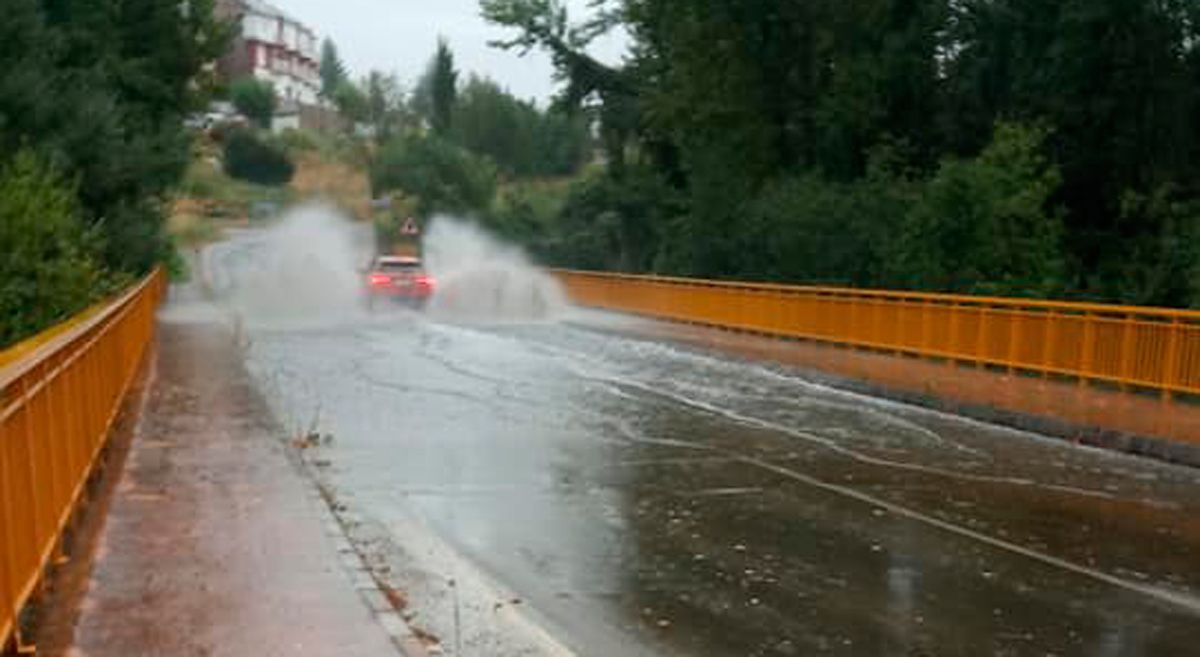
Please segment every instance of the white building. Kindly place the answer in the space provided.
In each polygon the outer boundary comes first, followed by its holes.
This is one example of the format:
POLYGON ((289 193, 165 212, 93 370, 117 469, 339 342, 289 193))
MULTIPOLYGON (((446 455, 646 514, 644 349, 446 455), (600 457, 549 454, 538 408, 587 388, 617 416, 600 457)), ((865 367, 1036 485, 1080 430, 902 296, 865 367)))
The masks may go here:
POLYGON ((315 32, 272 5, 261 0, 221 0, 217 8, 222 16, 236 20, 241 28, 239 36, 219 63, 218 70, 229 81, 248 75, 273 84, 281 104, 315 106, 319 104, 318 94, 320 89, 318 42, 315 32))

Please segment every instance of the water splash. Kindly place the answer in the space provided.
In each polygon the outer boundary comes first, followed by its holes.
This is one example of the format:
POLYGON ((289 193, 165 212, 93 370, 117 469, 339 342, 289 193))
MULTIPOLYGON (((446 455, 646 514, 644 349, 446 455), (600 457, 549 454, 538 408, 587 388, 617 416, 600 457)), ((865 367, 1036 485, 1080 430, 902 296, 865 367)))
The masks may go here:
POLYGON ((426 267, 438 282, 438 288, 428 308, 430 315, 437 319, 474 322, 509 322, 552 321, 561 317, 568 307, 567 297, 561 285, 550 275, 534 266, 520 249, 504 243, 472 223, 440 215, 434 219, 423 240, 423 251, 426 267))
POLYGON ((338 323, 364 316, 360 269, 367 263, 369 251, 369 228, 350 221, 329 205, 308 203, 285 214, 277 224, 259 234, 229 244, 215 255, 224 261, 215 269, 225 277, 214 285, 218 297, 245 321, 256 324, 273 323, 326 325, 331 322, 338 323))

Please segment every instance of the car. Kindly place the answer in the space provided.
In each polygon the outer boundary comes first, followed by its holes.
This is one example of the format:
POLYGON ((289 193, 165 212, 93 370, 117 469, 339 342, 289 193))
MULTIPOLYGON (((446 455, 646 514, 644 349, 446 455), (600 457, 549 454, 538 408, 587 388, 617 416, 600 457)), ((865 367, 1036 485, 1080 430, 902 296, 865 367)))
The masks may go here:
POLYGON ((367 308, 373 308, 377 302, 382 300, 395 302, 415 307, 423 307, 433 295, 436 286, 434 278, 425 271, 420 258, 409 256, 381 256, 374 258, 366 271, 365 290, 367 308))

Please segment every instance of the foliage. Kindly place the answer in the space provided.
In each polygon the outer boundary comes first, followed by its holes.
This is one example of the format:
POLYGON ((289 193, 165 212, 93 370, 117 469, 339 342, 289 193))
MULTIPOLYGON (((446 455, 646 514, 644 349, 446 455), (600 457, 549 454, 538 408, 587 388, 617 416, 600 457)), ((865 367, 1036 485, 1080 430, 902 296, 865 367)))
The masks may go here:
POLYGON ((399 81, 394 74, 386 74, 372 69, 362 84, 365 89, 364 110, 364 121, 371 127, 373 136, 378 143, 385 143, 411 123, 408 110, 405 104, 404 91, 399 81))
POLYGON ((488 156, 509 176, 550 176, 569 175, 577 171, 585 155, 588 139, 586 124, 578 117, 571 117, 556 111, 543 112, 530 103, 520 101, 490 80, 472 76, 459 95, 454 111, 452 137, 457 143, 476 153, 488 156))
POLYGON ((248 76, 235 80, 230 87, 230 98, 236 109, 243 115, 263 129, 270 129, 278 101, 273 84, 248 76))
POLYGON ((1039 153, 1046 133, 1009 124, 998 125, 992 142, 975 161, 945 160, 905 219, 895 265, 900 282, 923 289, 1023 296, 1045 296, 1063 289, 1063 271, 1060 244, 1062 233, 1061 215, 1048 207, 1062 180, 1057 168, 1039 153))
POLYGON ((342 80, 333 92, 333 101, 344 118, 356 124, 366 120, 368 110, 367 99, 363 92, 350 80, 342 80))
POLYGON ((98 225, 106 244, 104 263, 118 270, 145 271, 164 254, 167 246, 162 236, 162 198, 182 174, 189 156, 187 135, 182 126, 182 115, 201 104, 190 83, 194 75, 223 49, 228 30, 213 20, 210 0, 197 0, 185 14, 169 3, 111 3, 98 0, 75 0, 45 4, 36 0, 15 0, 7 4, 0 29, 0 153, 12 153, 24 145, 58 167, 65 177, 78 180, 77 192, 84 221, 98 225))
POLYGON ((458 72, 455 67, 453 54, 444 38, 439 38, 437 50, 429 63, 414 92, 413 105, 418 114, 424 119, 436 135, 445 136, 450 132, 458 90, 458 72))
POLYGON ((649 168, 641 167, 626 170, 625 175, 619 179, 603 172, 594 172, 574 184, 557 220, 556 233, 543 249, 546 258, 555 264, 598 269, 616 269, 628 271, 652 271, 660 268, 658 246, 662 241, 662 233, 677 220, 681 212, 679 197, 656 172, 649 168))
MULTIPOLYGON (((674 192, 680 211, 655 215, 655 266, 670 272, 796 280, 1080 297, 1178 305, 1200 305, 1195 279, 1200 170, 1200 6, 1192 0, 816 0, 610 0, 590 3, 593 18, 573 23, 562 0, 481 0, 484 18, 513 31, 499 47, 546 50, 562 83, 559 102, 596 120, 607 158, 608 178, 591 180, 584 199, 636 197, 647 167, 674 192), (599 63, 584 51, 591 39, 618 24, 632 37, 630 56, 618 66, 599 63), (891 160, 884 173, 873 168, 873 159, 885 150, 891 160)), ((591 250, 577 249, 584 261, 637 266, 626 258, 593 257, 617 247, 606 203, 571 204, 549 229, 568 242, 585 233, 596 241, 591 250)))
POLYGON ((230 177, 222 168, 208 161, 200 160, 192 163, 179 187, 181 197, 209 203, 212 212, 234 216, 248 216, 252 204, 257 201, 274 201, 282 204, 291 200, 291 191, 289 187, 268 186, 230 177))
POLYGON ((79 208, 74 189, 29 151, 22 151, 0 171, 0 248, 7 256, 0 261, 0 334, 0 350, 24 337, 74 314, 111 289, 112 281, 100 264, 96 233, 85 229, 79 219, 79 208))
POLYGON ((247 130, 240 130, 233 133, 227 138, 224 150, 224 167, 229 176, 257 184, 275 186, 288 184, 294 174, 295 168, 291 159, 282 147, 247 130))
POLYGON ((372 189, 376 197, 398 191, 416 199, 418 216, 426 218, 438 212, 464 214, 481 212, 489 207, 495 194, 496 184, 495 167, 489 162, 435 135, 408 134, 394 139, 384 146, 374 161, 371 172, 372 189))
MULTIPOLYGON (((15 154, 24 148, 70 183, 79 223, 94 228, 95 266, 112 271, 140 274, 170 254, 163 228, 165 199, 181 177, 189 159, 189 136, 182 126, 183 116, 203 106, 209 85, 197 77, 205 65, 222 53, 233 29, 213 18, 213 0, 192 0, 184 13, 177 3, 135 2, 114 3, 102 0, 13 0, 5 3, 5 17, 0 23, 0 167, 13 165, 15 154)), ((0 318, 0 327, 9 335, 33 327, 6 311, 0 318)), ((6 259, 22 260, 25 254, 6 251, 6 259)), ((72 254, 62 248, 49 255, 66 258, 72 254)), ((56 310, 36 315, 47 322, 56 310)))
POLYGON ((349 77, 346 67, 340 58, 336 45, 331 39, 327 38, 322 42, 319 66, 319 75, 321 82, 321 88, 320 95, 324 98, 333 100, 336 91, 349 77))

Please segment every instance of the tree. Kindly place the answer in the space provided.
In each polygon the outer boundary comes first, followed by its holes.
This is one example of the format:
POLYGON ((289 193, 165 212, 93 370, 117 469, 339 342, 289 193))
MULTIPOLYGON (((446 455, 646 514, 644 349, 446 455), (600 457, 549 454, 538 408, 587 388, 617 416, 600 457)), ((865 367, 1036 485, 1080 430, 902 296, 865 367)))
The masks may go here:
POLYGON ((385 74, 379 71, 371 70, 365 80, 363 86, 366 90, 364 102, 365 121, 371 126, 377 143, 385 143, 398 132, 408 121, 403 88, 394 74, 385 74))
POLYGON ((414 106, 427 122, 435 134, 444 136, 449 133, 453 120, 453 114, 456 102, 458 73, 455 68, 453 54, 444 38, 439 38, 437 50, 418 83, 414 96, 414 106))
POLYGON ((565 112, 577 112, 597 100, 589 109, 599 127, 610 171, 616 177, 621 177, 626 159, 627 145, 637 134, 642 126, 641 109, 637 101, 637 85, 638 71, 604 65, 584 52, 588 44, 620 23, 626 15, 625 11, 609 7, 607 0, 594 1, 589 5, 600 10, 590 19, 579 24, 571 24, 565 4, 559 0, 480 0, 482 12, 485 19, 498 25, 518 30, 517 36, 507 40, 493 41, 492 45, 505 49, 517 49, 522 56, 537 46, 550 52, 556 78, 566 84, 555 103, 565 112))
POLYGON ((112 282, 101 266, 95 233, 85 229, 79 218, 80 211, 74 189, 31 152, 24 149, 0 170, 0 250, 7 255, 0 262, 0 337, 0 349, 5 348, 26 335, 69 317, 108 291, 112 282))
POLYGON ((64 178, 78 181, 77 192, 83 222, 101 227, 104 264, 119 271, 143 272, 166 255, 170 246, 163 232, 163 210, 170 187, 180 179, 190 158, 189 138, 181 123, 184 114, 203 104, 194 80, 205 64, 222 53, 231 29, 213 18, 212 0, 194 0, 185 13, 172 3, 136 2, 114 3, 97 0, 74 0, 48 3, 37 0, 14 0, 5 5, 5 19, 0 22, 0 153, 13 153, 23 146, 54 165, 64 178))
POLYGON ((270 129, 272 121, 277 105, 277 95, 273 85, 268 82, 247 76, 235 80, 230 87, 231 100, 238 111, 263 129, 270 129))
POLYGON ((338 53, 335 43, 331 39, 327 38, 322 41, 321 55, 319 66, 319 74, 321 81, 321 88, 320 95, 325 99, 333 100, 337 90, 342 83, 349 79, 347 70, 338 53))
POLYGON ((571 117, 560 111, 541 111, 531 103, 519 100, 490 80, 473 75, 460 92, 455 108, 451 136, 455 142, 475 153, 488 156, 509 176, 541 176, 568 175, 577 171, 584 157, 588 140, 586 125, 580 117, 571 117))
POLYGON ((232 177, 263 185, 275 186, 287 184, 292 179, 294 172, 294 165, 284 149, 278 145, 258 136, 248 130, 239 130, 232 133, 226 140, 224 151, 224 169, 232 177))
POLYGON ((904 220, 895 266, 900 280, 909 286, 938 291, 1041 297, 1063 290, 1063 260, 1061 255, 1062 219, 1051 200, 1062 180, 1057 167, 1041 153, 1048 134, 1043 130, 1011 124, 998 124, 991 144, 973 161, 946 160, 904 220))
POLYGON ((368 119, 368 111, 367 98, 359 88, 351 80, 343 80, 334 92, 333 101, 343 117, 355 125, 368 119))
POLYGON ((453 144, 434 135, 409 134, 394 139, 385 146, 372 164, 371 175, 373 193, 377 196, 391 192, 398 191, 416 199, 418 216, 425 218, 439 212, 459 214, 478 213, 488 208, 495 194, 496 177, 494 167, 488 162, 453 144))

